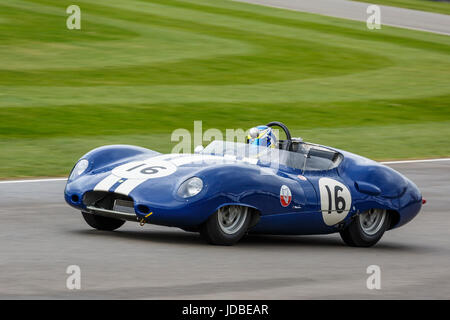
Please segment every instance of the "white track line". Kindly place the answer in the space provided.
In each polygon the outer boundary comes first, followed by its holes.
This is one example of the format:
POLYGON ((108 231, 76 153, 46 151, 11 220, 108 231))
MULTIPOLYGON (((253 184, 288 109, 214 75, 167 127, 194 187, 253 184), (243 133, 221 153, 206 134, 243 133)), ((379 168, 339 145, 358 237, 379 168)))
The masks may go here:
MULTIPOLYGON (((305 7, 293 8, 286 4, 276 4, 276 0, 269 2, 262 0, 231 0, 233 1, 250 4, 287 10, 292 11, 303 12, 349 20, 356 21, 365 22, 366 16, 362 19, 351 14, 342 14, 342 9, 336 12, 328 10, 317 10, 317 8, 305 7)), ((393 18, 391 15, 396 12, 406 16, 412 14, 416 15, 422 13, 426 15, 444 15, 437 13, 429 12, 413 9, 380 5, 381 11, 385 10, 389 10, 390 12, 389 22, 382 21, 382 25, 419 31, 427 32, 444 35, 450 35, 450 33, 445 31, 438 31, 431 28, 411 26, 403 24, 399 24, 392 22, 393 18)), ((366 3, 362 2, 350 3, 350 1, 343 1, 339 4, 336 0, 332 0, 332 4, 347 9, 353 9, 347 6, 353 6, 355 10, 365 9, 369 4, 370 0, 366 3)), ((331 4, 326 2, 321 4, 323 6, 328 6, 331 4)), ((295 3, 295 0, 291 1, 295 3)))
POLYGON ((52 178, 50 179, 46 179, 22 180, 12 180, 0 181, 0 184, 5 184, 22 183, 27 183, 46 182, 52 182, 61 181, 65 181, 68 179, 64 178, 52 178))
POLYGON ((442 158, 438 159, 431 159, 415 160, 411 160, 395 161, 391 161, 381 162, 379 163, 386 164, 401 164, 416 163, 435 162, 450 161, 450 158, 442 158))
MULTIPOLYGON (((65 178, 51 178, 47 179, 43 179, 25 180, 12 180, 0 181, 0 184, 5 184, 24 183, 29 183, 46 182, 50 182, 67 181, 67 179, 65 178)), ((379 162, 382 164, 400 164, 417 163, 438 162, 450 161, 450 158, 441 158, 437 159, 431 159, 415 160, 411 160, 393 161, 379 162)))

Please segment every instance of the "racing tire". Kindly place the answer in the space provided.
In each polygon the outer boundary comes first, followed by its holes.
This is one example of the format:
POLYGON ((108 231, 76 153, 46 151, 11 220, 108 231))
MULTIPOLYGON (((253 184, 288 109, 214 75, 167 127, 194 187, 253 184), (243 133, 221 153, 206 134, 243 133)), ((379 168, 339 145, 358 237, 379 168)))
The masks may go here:
POLYGON ((340 233, 342 240, 348 245, 354 247, 370 247, 376 244, 381 238, 390 225, 390 215, 383 209, 371 209, 363 213, 356 215, 350 224, 343 230, 340 233))
POLYGON ((212 215, 209 218, 205 223, 200 226, 200 235, 209 243, 215 245, 223 245, 230 246, 238 242, 246 233, 249 227, 251 220, 251 213, 248 207, 238 206, 231 205, 221 208, 212 215))
POLYGON ((93 228, 97 229, 98 230, 108 231, 112 231, 117 229, 122 226, 125 222, 126 221, 97 215, 85 212, 82 212, 82 215, 87 224, 93 228))

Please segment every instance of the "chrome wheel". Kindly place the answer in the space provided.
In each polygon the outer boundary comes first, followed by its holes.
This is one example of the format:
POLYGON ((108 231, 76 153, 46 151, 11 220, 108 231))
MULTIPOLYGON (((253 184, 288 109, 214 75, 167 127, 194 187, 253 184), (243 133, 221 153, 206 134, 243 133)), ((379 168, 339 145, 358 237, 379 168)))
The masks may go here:
POLYGON ((218 215, 217 215, 220 228, 224 233, 230 235, 240 231, 246 220, 248 212, 248 207, 236 206, 232 205, 234 206, 229 206, 223 207, 218 210, 218 215))
POLYGON ((371 209, 361 214, 360 215, 359 219, 360 225, 364 233, 371 236, 376 234, 382 227, 386 218, 386 210, 382 209, 371 209))

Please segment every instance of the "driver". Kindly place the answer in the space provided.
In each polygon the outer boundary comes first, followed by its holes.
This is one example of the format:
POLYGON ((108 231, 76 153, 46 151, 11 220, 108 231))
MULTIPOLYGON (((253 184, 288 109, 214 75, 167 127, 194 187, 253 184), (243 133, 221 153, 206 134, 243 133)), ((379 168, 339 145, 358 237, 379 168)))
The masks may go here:
POLYGON ((260 125, 249 130, 249 135, 247 136, 247 140, 248 144, 256 146, 261 146, 271 148, 276 148, 277 146, 277 140, 275 135, 272 129, 269 127, 265 125, 260 125))

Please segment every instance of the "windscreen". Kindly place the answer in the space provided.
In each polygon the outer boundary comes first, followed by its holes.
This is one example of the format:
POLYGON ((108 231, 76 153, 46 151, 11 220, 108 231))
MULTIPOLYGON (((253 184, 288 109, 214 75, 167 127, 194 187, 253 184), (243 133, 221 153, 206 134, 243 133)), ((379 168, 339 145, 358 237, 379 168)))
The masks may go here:
POLYGON ((311 144, 303 143, 294 145, 294 151, 287 151, 274 148, 270 148, 242 143, 230 142, 217 140, 210 143, 202 152, 202 154, 218 155, 227 157, 231 157, 244 160, 250 163, 266 166, 274 167, 278 167, 280 164, 284 166, 305 171, 310 171, 329 170, 336 167, 342 161, 342 156, 338 153, 332 150, 311 144))

